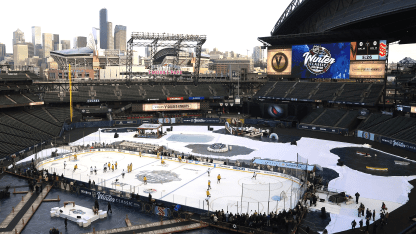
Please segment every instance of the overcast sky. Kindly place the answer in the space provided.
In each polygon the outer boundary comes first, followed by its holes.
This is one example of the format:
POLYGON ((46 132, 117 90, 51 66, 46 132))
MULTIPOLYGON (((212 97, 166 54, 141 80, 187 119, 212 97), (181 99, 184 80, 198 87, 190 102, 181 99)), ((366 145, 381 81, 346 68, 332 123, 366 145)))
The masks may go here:
MULTIPOLYGON (((51 0, 29 1, 23 0, 19 1, 9 1, 3 4, 1 15, 2 23, 0 37, 0 43, 6 44, 7 53, 13 53, 12 42, 13 34, 18 28, 24 32, 26 41, 32 42, 31 26, 40 26, 42 33, 60 34, 60 40, 70 40, 72 45, 74 36, 88 36, 93 26, 99 28, 99 9, 107 8, 108 21, 115 25, 127 25, 127 41, 130 37, 131 32, 146 32, 188 34, 198 34, 207 36, 207 40, 203 47, 212 50, 215 46, 221 51, 232 51, 246 55, 248 48, 250 56, 254 46, 262 45, 257 41, 257 37, 269 36, 274 24, 292 0, 257 0, 253 1, 219 0, 202 1, 188 0, 161 0, 157 1, 107 0, 96 1, 90 0, 73 0, 65 2, 51 0)), ((407 56, 416 59, 416 46, 395 46, 390 47, 389 61, 396 62, 407 56)), ((145 49, 135 48, 141 55, 145 49)))

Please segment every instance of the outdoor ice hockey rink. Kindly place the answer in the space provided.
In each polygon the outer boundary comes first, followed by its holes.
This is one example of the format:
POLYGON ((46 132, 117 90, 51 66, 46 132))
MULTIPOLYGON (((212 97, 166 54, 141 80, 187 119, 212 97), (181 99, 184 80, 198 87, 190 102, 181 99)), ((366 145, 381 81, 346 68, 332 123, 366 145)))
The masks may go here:
MULTIPOLYGON (((67 177, 88 182, 89 178, 97 184, 117 190, 130 191, 145 196, 150 192, 154 198, 207 210, 205 199, 209 179, 211 183, 209 210, 227 209, 232 212, 249 212, 259 211, 263 212, 279 210, 289 207, 291 200, 293 204, 299 199, 296 195, 299 184, 286 175, 258 173, 257 178, 252 180, 253 172, 223 167, 219 164, 201 163, 189 162, 180 162, 176 159, 165 159, 166 166, 162 166, 161 159, 152 154, 142 154, 141 158, 137 152, 99 151, 77 153, 78 161, 70 161, 66 158, 42 163, 39 169, 46 168, 53 172, 62 173, 67 177), (117 170, 103 173, 103 167, 104 163, 114 164, 116 160, 118 164, 117 170), (90 175, 90 166, 97 167, 97 174, 90 175), (129 163, 133 164, 132 172, 127 173, 127 167, 129 163), (144 185, 142 177, 147 176, 148 184, 144 185), (221 183, 217 184, 217 174, 221 175, 221 183), (126 173, 124 179, 121 176, 123 168, 126 173), (209 178, 207 172, 208 168, 212 170, 209 178), (74 172, 75 163, 79 168, 74 172), (64 170, 64 160, 68 164, 64 170), (283 191, 286 196, 281 197, 283 191)), ((250 160, 256 157, 292 161, 296 161, 297 154, 307 159, 309 164, 318 164, 323 167, 331 169, 337 172, 339 176, 329 182, 328 187, 333 190, 342 191, 352 196, 357 192, 361 193, 360 201, 364 202, 369 209, 379 211, 383 201, 390 212, 405 204, 408 200, 408 194, 412 188, 408 181, 413 180, 416 176, 380 176, 358 171, 346 166, 337 166, 338 155, 330 153, 331 149, 346 147, 364 147, 362 145, 306 138, 301 138, 295 146, 288 143, 267 142, 229 135, 214 132, 222 126, 214 127, 214 131, 208 131, 206 126, 174 126, 173 131, 158 139, 143 139, 133 138, 135 132, 119 133, 119 138, 114 138, 114 133, 106 133, 98 131, 70 144, 70 146, 84 145, 100 142, 108 143, 124 141, 139 142, 155 144, 180 152, 197 156, 207 156, 215 158, 243 159, 250 160), (234 147, 244 147, 248 149, 240 154, 225 156, 199 154, 189 145, 222 143, 234 147)), ((357 217, 357 207, 355 203, 348 205, 329 204, 326 199, 325 203, 318 203, 317 209, 324 205, 331 216, 330 224, 326 228, 331 233, 342 231, 350 228, 351 221, 357 217)), ((54 149, 48 149, 39 155, 49 155, 54 149)), ((69 152, 69 147, 56 149, 61 152, 69 152)), ((407 160, 395 155, 388 155, 397 160, 407 160)), ((413 167, 415 162, 408 160, 413 167)), ((380 156, 387 153, 379 152, 380 156)))

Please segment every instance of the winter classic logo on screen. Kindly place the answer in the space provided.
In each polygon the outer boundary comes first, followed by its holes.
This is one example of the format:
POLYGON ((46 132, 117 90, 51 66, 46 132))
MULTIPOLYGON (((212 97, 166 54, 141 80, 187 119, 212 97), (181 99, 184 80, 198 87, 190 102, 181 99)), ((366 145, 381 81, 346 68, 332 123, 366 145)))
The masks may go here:
POLYGON ((318 75, 322 74, 326 72, 330 69, 331 65, 335 63, 336 59, 332 57, 330 51, 328 50, 324 47, 316 45, 314 45, 312 49, 307 52, 303 54, 305 67, 313 74, 318 75))

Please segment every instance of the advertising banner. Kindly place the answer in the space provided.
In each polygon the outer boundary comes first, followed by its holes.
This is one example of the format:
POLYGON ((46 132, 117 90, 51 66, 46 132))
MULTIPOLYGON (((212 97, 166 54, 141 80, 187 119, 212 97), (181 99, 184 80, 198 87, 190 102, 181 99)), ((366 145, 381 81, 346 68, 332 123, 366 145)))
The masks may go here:
POLYGON ((372 133, 371 133, 364 131, 358 130, 357 133, 357 137, 362 138, 369 140, 374 141, 374 139, 375 135, 372 133))
POLYGON ((136 120, 132 120, 122 121, 116 120, 115 123, 116 125, 120 125, 133 124, 137 124, 137 121, 136 120))
POLYGON ((206 98, 202 97, 190 97, 187 99, 192 100, 203 100, 206 98))
POLYGON ((171 101, 176 100, 183 100, 183 97, 167 97, 167 100, 171 101))
POLYGON ((292 77, 307 78, 321 78, 344 79, 349 79, 350 55, 350 43, 333 43, 331 44, 316 44, 296 45, 292 46, 292 77))
POLYGON ((193 118, 183 118, 182 122, 185 123, 208 123, 213 124, 220 123, 220 119, 218 118, 205 118, 201 119, 193 118))
POLYGON ((159 103, 157 104, 143 104, 143 111, 168 111, 187 110, 199 110, 200 108, 200 103, 179 103, 175 104, 163 103, 159 103))
POLYGON ((121 204, 129 206, 139 208, 139 210, 141 206, 139 202, 133 200, 122 198, 113 195, 102 193, 104 192, 98 192, 91 190, 83 188, 81 188, 80 191, 80 193, 85 195, 90 196, 99 200, 103 200, 103 201, 121 204))
POLYGON ((380 78, 380 79, 384 78, 385 74, 385 61, 351 61, 350 68, 350 78, 380 78))
POLYGON ((416 145, 414 144, 409 143, 393 139, 382 136, 380 136, 381 143, 384 144, 403 149, 411 151, 416 152, 416 145))
POLYGON ((386 60, 387 56, 387 41, 385 40, 380 40, 379 47, 379 60, 386 60))
POLYGON ((292 48, 285 48, 279 49, 271 47, 272 48, 268 48, 267 57, 267 74, 270 75, 276 75, 289 76, 291 75, 292 63, 292 48))
POLYGON ((348 129, 334 128, 322 127, 314 126, 299 124, 298 127, 298 129, 303 129, 307 130, 320 131, 333 133, 338 134, 342 134, 348 132, 348 129))
POLYGON ((295 163, 285 162, 266 160, 260 159, 255 159, 252 163, 264 165, 268 165, 282 167, 294 169, 306 170, 307 167, 308 171, 313 171, 314 167, 315 166, 309 165, 295 163))

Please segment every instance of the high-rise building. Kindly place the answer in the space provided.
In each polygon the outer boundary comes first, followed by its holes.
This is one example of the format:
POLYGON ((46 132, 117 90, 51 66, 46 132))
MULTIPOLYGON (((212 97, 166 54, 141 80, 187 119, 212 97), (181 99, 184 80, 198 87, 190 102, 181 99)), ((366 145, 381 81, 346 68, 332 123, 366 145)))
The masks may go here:
POLYGON ((74 37, 73 40, 73 49, 79 48, 77 46, 77 37, 74 37))
POLYGON ((108 28, 107 20, 108 22, 107 15, 107 9, 103 8, 104 9, 101 9, 99 13, 100 29, 100 43, 101 49, 107 49, 107 44, 108 46, 107 40, 108 36, 107 26, 108 28))
POLYGON ((151 54, 150 56, 151 51, 150 47, 146 47, 145 50, 145 57, 148 58, 151 56, 151 54))
POLYGON ((24 44, 25 42, 24 33, 19 29, 17 29, 17 30, 13 32, 13 45, 18 44, 24 44))
POLYGON ((253 49, 252 60, 253 58, 254 63, 261 61, 262 57, 262 53, 261 48, 260 46, 255 46, 253 49))
POLYGON ((53 45, 52 40, 53 42, 53 37, 51 33, 44 33, 42 34, 43 44, 43 58, 46 58, 50 56, 50 51, 54 50, 53 49, 53 45))
POLYGON ((32 26, 32 43, 34 47, 34 52, 35 56, 40 56, 42 55, 38 54, 39 49, 42 47, 41 27, 37 26, 32 26))
POLYGON ((127 44, 126 37, 126 26, 120 25, 116 25, 115 27, 114 38, 115 44, 114 49, 118 49, 122 51, 126 51, 126 42, 127 44))
POLYGON ((13 57, 15 68, 16 70, 16 66, 18 66, 25 65, 25 61, 28 57, 28 46, 25 44, 15 44, 13 47, 13 57))
POLYGON ((87 37, 79 36, 77 38, 77 48, 82 48, 87 46, 87 37))
POLYGON ((100 29, 98 28, 93 27, 92 30, 93 35, 95 42, 96 45, 98 49, 102 48, 100 46, 100 29))
POLYGON ((34 45, 32 43, 28 42, 24 43, 28 46, 28 58, 32 58, 34 56, 35 48, 34 50, 34 45))
POLYGON ((114 40, 112 26, 112 22, 108 22, 107 27, 107 49, 114 49, 114 40))
POLYGON ((55 44, 59 44, 59 34, 53 34, 53 42, 54 46, 55 44))
POLYGON ((62 50, 65 50, 70 49, 70 40, 61 40, 62 48, 62 50))
POLYGON ((1 62, 4 58, 6 54, 6 48, 5 44, 0 43, 0 60, 1 62))

